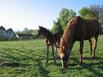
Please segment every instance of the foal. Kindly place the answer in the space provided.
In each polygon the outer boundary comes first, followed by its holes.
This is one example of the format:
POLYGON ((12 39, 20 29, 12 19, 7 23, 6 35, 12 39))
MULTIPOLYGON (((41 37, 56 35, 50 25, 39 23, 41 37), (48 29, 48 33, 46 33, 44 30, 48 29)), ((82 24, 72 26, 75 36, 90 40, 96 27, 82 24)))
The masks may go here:
POLYGON ((49 55, 49 46, 53 47, 52 48, 52 52, 54 60, 54 63, 56 63, 56 59, 57 47, 59 47, 59 45, 60 37, 58 33, 54 33, 54 34, 47 29, 41 26, 39 26, 38 35, 38 36, 43 35, 45 37, 46 41, 46 50, 47 58, 46 56, 47 61, 46 59, 46 65, 48 63, 49 57, 48 59, 49 55), (56 47, 56 51, 55 52, 54 47, 56 47))

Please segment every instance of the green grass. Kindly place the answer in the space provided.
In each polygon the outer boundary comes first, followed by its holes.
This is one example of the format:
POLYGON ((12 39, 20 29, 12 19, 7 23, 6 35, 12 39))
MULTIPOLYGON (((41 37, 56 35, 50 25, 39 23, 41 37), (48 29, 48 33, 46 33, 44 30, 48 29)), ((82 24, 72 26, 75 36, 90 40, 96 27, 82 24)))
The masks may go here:
POLYGON ((47 66, 45 66, 46 58, 45 45, 45 41, 43 40, 39 40, 21 41, 14 41, 0 42, 0 77, 103 77, 103 44, 103 36, 99 36, 97 49, 96 52, 96 58, 95 60, 91 60, 90 55, 90 49, 88 41, 86 41, 84 46, 84 50, 83 57, 84 55, 83 65, 79 67, 78 68, 80 54, 79 53, 79 42, 76 42, 73 48, 70 59, 68 62, 69 65, 67 70, 62 71, 61 69, 61 65, 60 60, 58 60, 56 65, 53 64, 52 56, 51 52, 51 48, 50 51, 50 58, 49 62, 47 66))

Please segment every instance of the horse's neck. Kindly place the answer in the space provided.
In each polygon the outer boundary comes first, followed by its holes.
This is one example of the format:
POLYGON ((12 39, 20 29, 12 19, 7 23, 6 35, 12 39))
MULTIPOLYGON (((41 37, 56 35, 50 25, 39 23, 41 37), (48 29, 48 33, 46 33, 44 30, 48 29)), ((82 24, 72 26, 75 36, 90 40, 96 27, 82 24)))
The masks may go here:
POLYGON ((64 40, 66 49, 70 49, 70 51, 74 43, 74 39, 73 34, 74 36, 74 30, 69 31, 64 37, 64 40))
POLYGON ((44 32, 42 33, 45 38, 48 39, 49 39, 51 34, 49 33, 44 32))

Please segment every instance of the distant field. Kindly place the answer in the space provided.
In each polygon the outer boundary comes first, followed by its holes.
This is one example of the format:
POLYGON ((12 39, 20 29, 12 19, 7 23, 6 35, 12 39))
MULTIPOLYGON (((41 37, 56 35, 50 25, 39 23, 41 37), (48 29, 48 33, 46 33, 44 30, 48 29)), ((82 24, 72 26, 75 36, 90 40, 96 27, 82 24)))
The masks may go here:
POLYGON ((52 58, 52 54, 50 52, 50 58, 47 68, 45 65, 45 59, 46 55, 45 48, 45 44, 44 40, 39 40, 21 41, 14 41, 0 42, 0 77, 103 77, 103 36, 99 36, 97 49, 96 52, 96 58, 95 60, 91 60, 90 57, 90 49, 88 41, 85 42, 84 49, 84 55, 83 53, 84 58, 84 62, 82 66, 78 67, 77 66, 79 63, 79 57, 80 55, 78 49, 79 51, 79 44, 77 41, 75 44, 72 51, 70 59, 68 63, 69 64, 69 68, 63 72, 61 71, 61 67, 60 60, 57 61, 57 65, 54 65, 53 62, 52 58))

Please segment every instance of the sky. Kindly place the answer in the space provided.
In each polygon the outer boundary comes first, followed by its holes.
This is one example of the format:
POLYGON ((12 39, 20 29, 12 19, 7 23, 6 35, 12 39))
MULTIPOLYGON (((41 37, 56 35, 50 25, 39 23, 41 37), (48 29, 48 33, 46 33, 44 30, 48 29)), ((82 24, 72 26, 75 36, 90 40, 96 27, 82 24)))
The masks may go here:
POLYGON ((96 4, 103 5, 103 0, 0 0, 0 27, 1 25, 5 27, 6 29, 11 28, 15 31, 21 31, 25 28, 34 29, 38 29, 38 26, 42 26, 47 28, 50 29, 51 29, 53 25, 53 21, 56 20, 62 8, 72 9, 72 10, 76 11, 77 14, 79 10, 83 7, 89 7, 91 5, 96 4))

